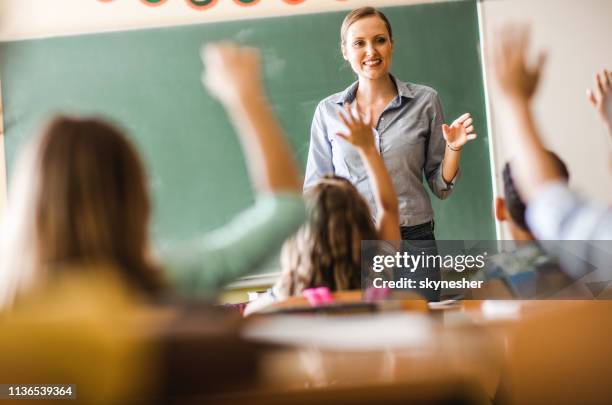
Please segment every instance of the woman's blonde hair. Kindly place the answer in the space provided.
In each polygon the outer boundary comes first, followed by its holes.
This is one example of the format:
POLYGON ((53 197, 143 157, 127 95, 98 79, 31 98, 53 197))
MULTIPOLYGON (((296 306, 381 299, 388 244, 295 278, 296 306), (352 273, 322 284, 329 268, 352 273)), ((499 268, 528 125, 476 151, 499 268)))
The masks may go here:
POLYGON ((355 187, 346 179, 333 175, 326 175, 305 194, 309 207, 309 221, 299 229, 297 233, 284 244, 281 254, 282 277, 275 287, 275 293, 281 298, 299 294, 305 289, 315 287, 324 286, 333 291, 356 289, 361 288, 360 263, 361 241, 378 239, 377 232, 368 206, 355 187))
POLYGON ((353 10, 345 17, 341 26, 340 34, 341 38, 341 46, 345 46, 346 37, 348 30, 352 24, 364 18, 374 16, 378 17, 383 21, 388 32, 390 41, 393 42, 393 38, 391 25, 385 14, 373 7, 363 7, 353 10))
POLYGON ((17 165, 12 183, 0 249, 0 307, 10 305, 17 295, 38 283, 54 277, 62 269, 85 268, 89 265, 108 265, 121 270, 121 276, 131 285, 146 292, 158 292, 162 286, 159 273, 148 259, 148 229, 150 205, 144 168, 134 147, 118 129, 100 120, 72 118, 61 116, 50 121, 39 137, 29 145, 17 165))

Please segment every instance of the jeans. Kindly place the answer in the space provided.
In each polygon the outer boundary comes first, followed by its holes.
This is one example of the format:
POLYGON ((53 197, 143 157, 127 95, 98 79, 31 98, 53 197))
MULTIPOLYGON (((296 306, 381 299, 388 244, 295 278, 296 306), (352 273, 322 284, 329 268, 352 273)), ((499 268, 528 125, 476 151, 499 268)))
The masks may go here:
MULTIPOLYGON (((421 255, 438 255, 438 251, 435 239, 434 230, 434 221, 413 226, 401 227, 400 229, 402 240, 402 252, 407 252, 411 255, 416 256, 421 255)), ((406 277, 416 281, 417 287, 409 290, 419 294, 429 301, 439 301, 440 297, 440 290, 436 290, 429 288, 424 288, 418 287, 420 282, 427 279, 438 281, 441 279, 439 267, 435 266, 429 267, 421 267, 413 271, 409 269, 401 269, 395 271, 396 279, 406 277)))

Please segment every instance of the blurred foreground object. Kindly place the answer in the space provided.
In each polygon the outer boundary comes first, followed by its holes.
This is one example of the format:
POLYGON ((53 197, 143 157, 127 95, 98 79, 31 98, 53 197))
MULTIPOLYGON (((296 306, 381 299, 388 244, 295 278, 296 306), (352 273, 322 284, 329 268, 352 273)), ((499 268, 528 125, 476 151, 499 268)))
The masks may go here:
POLYGON ((115 270, 99 268, 67 272, 68 277, 63 277, 48 284, 42 289, 19 301, 11 312, 0 313, 0 383, 24 385, 76 384, 76 402, 88 404, 184 402, 193 397, 203 398, 215 394, 248 388, 256 379, 258 349, 252 344, 244 342, 238 334, 242 319, 200 302, 172 302, 161 305, 151 305, 119 279, 115 270))
POLYGON ((528 320, 522 323, 510 343, 507 386, 505 387, 508 403, 517 404, 526 404, 537 403, 544 404, 609 403, 612 399, 612 385, 609 380, 612 373, 612 345, 610 339, 612 332, 612 301, 589 301, 564 305, 559 309, 528 320))
POLYGON ((131 319, 137 307, 136 301, 129 296, 119 281, 106 272, 95 273, 80 277, 72 277, 56 282, 52 287, 21 302, 12 312, 3 314, 0 320, 0 356, 2 363, 0 370, 0 382, 7 384, 75 384, 77 403, 104 404, 126 398, 140 396, 151 383, 151 346, 135 338, 139 325, 131 319))

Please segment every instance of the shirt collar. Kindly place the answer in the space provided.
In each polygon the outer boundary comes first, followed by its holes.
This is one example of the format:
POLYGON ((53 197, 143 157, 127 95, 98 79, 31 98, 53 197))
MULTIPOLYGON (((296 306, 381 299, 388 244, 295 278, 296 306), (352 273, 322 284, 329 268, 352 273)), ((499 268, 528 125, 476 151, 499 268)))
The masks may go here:
MULTIPOLYGON (((395 84, 398 92, 398 97, 393 101, 394 105, 397 101, 401 102, 401 98, 411 99, 415 97, 412 89, 410 83, 400 81, 391 74, 389 75, 395 84)), ((358 86, 358 81, 356 81, 343 91, 337 94, 333 101, 333 102, 337 104, 342 105, 347 102, 351 102, 355 99, 356 93, 358 86)))

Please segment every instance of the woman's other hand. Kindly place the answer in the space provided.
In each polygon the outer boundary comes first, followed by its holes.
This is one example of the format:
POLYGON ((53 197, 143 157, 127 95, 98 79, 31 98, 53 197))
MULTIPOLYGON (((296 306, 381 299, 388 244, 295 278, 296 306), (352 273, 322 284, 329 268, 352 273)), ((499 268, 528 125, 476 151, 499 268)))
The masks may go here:
POLYGON ((446 123, 442 127, 444 137, 450 149, 454 151, 458 151, 469 141, 476 139, 477 135, 474 131, 473 120, 470 113, 466 113, 457 118, 449 127, 446 123))
POLYGON ((246 97, 263 97, 263 87, 261 79, 261 65, 259 52, 256 48, 241 47, 229 42, 206 44, 202 49, 201 55, 205 68, 202 78, 203 83, 210 93, 225 105, 231 105, 246 97))
POLYGON ((346 103, 345 105, 344 112, 337 112, 340 119, 346 127, 348 131, 347 133, 339 132, 336 135, 347 141, 360 150, 374 149, 375 147, 372 119, 372 113, 370 111, 364 115, 357 104, 354 110, 351 103, 346 103))

